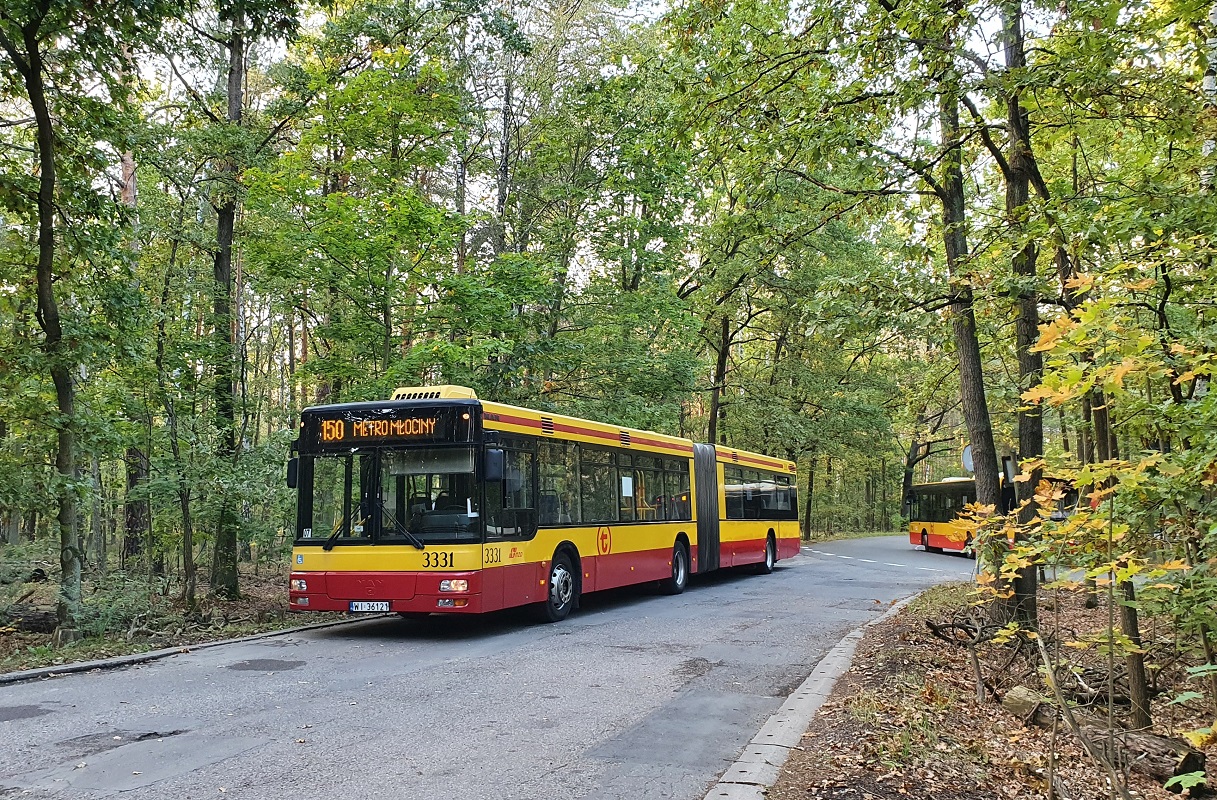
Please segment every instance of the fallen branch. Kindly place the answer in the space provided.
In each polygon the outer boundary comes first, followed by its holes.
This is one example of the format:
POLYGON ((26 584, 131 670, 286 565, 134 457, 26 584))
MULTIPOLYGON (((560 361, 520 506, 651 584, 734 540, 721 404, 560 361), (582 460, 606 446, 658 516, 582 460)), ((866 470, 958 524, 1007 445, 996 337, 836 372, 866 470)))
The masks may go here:
POLYGON ((993 639, 1001 627, 982 620, 974 615, 962 618, 957 618, 947 623, 937 624, 929 620, 925 621, 934 636, 953 645, 966 648, 973 673, 976 690, 976 701, 983 704, 987 699, 987 692, 996 690, 985 681, 978 653, 978 646, 993 639))
POLYGON ((1122 782, 1114 766, 1102 750, 1094 745, 1082 730, 1072 711, 1061 694, 1051 659, 1041 637, 1035 637, 1050 687, 1053 691, 1061 714, 1070 729, 1081 742, 1086 753, 1103 767, 1107 773, 1111 786, 1116 789, 1124 800, 1134 800, 1122 782))
POLYGON ((1206 754, 1193 748, 1184 741, 1141 731, 1109 730, 1106 726, 1082 724, 1081 730, 1101 747, 1106 758, 1116 767, 1122 769, 1126 768, 1147 775, 1164 784, 1172 778, 1181 775, 1205 771, 1206 754))

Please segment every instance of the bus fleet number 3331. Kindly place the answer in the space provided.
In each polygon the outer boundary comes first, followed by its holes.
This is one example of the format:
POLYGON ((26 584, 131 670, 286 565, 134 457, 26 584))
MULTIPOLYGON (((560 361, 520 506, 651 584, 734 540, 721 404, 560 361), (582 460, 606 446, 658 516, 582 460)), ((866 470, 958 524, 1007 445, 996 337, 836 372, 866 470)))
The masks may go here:
POLYGON ((289 596, 292 611, 395 612, 407 617, 435 613, 479 613, 532 604, 550 622, 566 618, 584 593, 658 580, 669 593, 683 592, 690 575, 746 564, 768 574, 778 560, 798 554, 799 536, 794 462, 670 436, 484 401, 462 386, 399 388, 390 401, 316 406, 304 410, 288 471, 288 484, 297 490, 297 523, 289 596))

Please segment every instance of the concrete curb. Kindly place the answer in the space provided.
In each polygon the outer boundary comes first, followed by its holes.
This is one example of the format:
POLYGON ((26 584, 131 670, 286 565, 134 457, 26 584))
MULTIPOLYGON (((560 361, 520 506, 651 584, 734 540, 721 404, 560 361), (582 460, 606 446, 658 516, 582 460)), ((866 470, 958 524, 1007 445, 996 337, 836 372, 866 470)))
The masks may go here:
POLYGON ((29 681, 47 679, 84 672, 116 669, 149 662, 172 656, 225 645, 288 635, 296 633, 364 622, 376 618, 382 618, 391 615, 372 615, 365 617, 289 628, 227 639, 169 648, 149 652, 40 668, 0 674, 0 686, 29 681))
POLYGON ((897 602, 881 616, 869 621, 848 634, 823 657, 809 676, 788 698, 779 710, 767 721, 734 764, 723 773, 718 782, 705 796, 704 800, 763 800, 769 787, 775 783, 791 750, 798 746, 811 721, 831 693, 836 682, 851 666, 854 653, 867 628, 895 615, 919 596, 920 592, 897 602))

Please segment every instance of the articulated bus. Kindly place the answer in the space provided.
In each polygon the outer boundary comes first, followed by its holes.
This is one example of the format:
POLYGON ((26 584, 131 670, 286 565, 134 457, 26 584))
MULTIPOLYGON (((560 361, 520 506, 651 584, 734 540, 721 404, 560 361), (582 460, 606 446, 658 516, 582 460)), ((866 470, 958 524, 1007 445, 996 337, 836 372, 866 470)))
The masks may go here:
MULTIPOLYGON (((974 522, 962 515, 967 505, 976 501, 975 479, 959 477, 946 479, 939 482, 914 485, 906 501, 906 512, 909 517, 909 539, 911 544, 932 552, 956 552, 973 556, 974 522)), ((1054 520, 1063 519, 1073 511, 1078 499, 1078 493, 1068 482, 1055 478, 1046 478, 1052 483, 1061 486, 1064 490, 1050 516, 1054 520)), ((1017 506, 1012 483, 1003 477, 1001 483, 1001 514, 1011 513, 1017 506)))
POLYGON ((464 386, 398 388, 390 401, 317 406, 304 409, 287 480, 297 491, 297 527, 289 594, 291 611, 396 612, 407 618, 435 613, 479 613, 533 604, 546 621, 562 620, 577 606, 581 594, 658 580, 669 594, 683 591, 690 575, 746 564, 765 574, 800 550, 794 463, 721 446, 479 400, 464 386))
POLYGON ((971 554, 973 535, 972 522, 960 516, 968 504, 975 502, 975 480, 970 478, 950 478, 940 482, 914 485, 906 501, 906 508, 909 518, 909 538, 911 543, 932 552, 955 552, 971 554))

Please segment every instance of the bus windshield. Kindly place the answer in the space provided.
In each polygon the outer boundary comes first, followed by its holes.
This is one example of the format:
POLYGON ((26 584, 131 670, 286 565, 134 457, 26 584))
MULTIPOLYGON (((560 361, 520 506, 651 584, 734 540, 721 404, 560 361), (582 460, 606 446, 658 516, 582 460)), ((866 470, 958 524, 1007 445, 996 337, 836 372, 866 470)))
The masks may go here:
POLYGON ((311 498, 311 524, 302 528, 300 541, 334 544, 407 544, 418 546, 433 543, 480 542, 479 492, 475 491, 474 454, 472 447, 421 447, 406 449, 377 449, 312 456, 312 480, 300 484, 301 499, 311 498))

